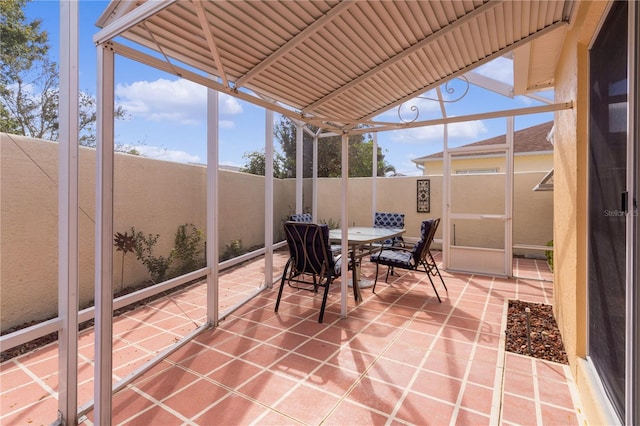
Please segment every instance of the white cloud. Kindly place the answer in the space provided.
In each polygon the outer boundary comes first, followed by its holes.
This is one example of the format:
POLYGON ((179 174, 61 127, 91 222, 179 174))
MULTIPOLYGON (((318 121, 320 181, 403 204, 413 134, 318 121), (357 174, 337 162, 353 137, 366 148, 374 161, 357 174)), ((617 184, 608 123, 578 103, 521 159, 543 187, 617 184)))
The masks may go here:
MULTIPOLYGON (((115 91, 119 104, 134 118, 140 118, 160 122, 172 122, 182 124, 203 124, 206 119, 206 88, 184 79, 173 80, 160 79, 153 81, 139 81, 129 84, 118 84, 115 91)), ((235 115, 243 112, 242 107, 238 100, 228 95, 220 93, 220 114, 235 115)))
POLYGON ((128 145, 122 148, 126 151, 134 149, 142 156, 162 160, 183 163, 201 163, 202 161, 199 156, 191 154, 187 152, 178 150, 172 150, 156 146, 140 145, 128 145))
POLYGON ((437 100, 437 95, 434 89, 420 96, 405 102, 398 107, 392 108, 376 117, 374 118, 380 120, 397 122, 402 120, 409 121, 415 120, 416 114, 420 115, 418 119, 424 119, 424 115, 436 112, 440 113, 440 106, 437 100))
POLYGON ((220 107, 220 113, 223 114, 233 115, 242 113, 243 110, 241 105, 237 99, 228 95, 224 93, 220 93, 219 99, 220 107))
POLYGON ((511 85, 514 81, 513 70, 513 61, 507 58, 499 57, 494 60, 489 62, 486 64, 479 67, 475 70, 477 73, 511 85))
MULTIPOLYGON (((437 140, 442 142, 443 136, 443 125, 428 126, 391 131, 391 140, 395 142, 408 143, 424 142, 437 140)), ((480 136, 487 132, 487 128, 481 120, 448 124, 448 134, 450 139, 466 139, 472 142, 477 141, 480 136)))
POLYGON ((396 166, 396 173, 409 176, 421 175, 422 171, 417 168, 416 164, 411 161, 413 159, 418 157, 413 154, 406 155, 401 164, 396 166))

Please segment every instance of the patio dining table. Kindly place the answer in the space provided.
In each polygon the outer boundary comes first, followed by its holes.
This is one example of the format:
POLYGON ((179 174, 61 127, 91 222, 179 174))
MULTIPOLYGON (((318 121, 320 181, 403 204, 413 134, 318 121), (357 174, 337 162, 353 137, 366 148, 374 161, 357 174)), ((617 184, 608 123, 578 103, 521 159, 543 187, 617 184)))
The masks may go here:
MULTIPOLYGON (((360 270, 360 261, 363 257, 381 249, 382 245, 373 245, 401 235, 406 231, 404 229, 392 228, 356 227, 347 228, 350 262, 353 266, 351 283, 356 301, 362 301, 362 297, 359 289, 373 286, 373 282, 360 280, 359 274, 360 270)), ((329 231, 329 237, 332 242, 340 242, 342 238, 342 229, 333 229, 329 231)))

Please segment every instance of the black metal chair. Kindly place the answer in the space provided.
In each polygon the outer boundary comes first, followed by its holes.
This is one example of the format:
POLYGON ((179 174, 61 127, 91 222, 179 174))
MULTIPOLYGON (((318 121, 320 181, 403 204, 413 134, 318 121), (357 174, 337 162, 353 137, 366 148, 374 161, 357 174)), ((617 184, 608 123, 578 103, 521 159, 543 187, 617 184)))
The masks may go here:
POLYGON ((439 224, 440 218, 424 220, 421 225, 420 240, 411 248, 396 247, 392 246, 385 248, 371 256, 371 261, 376 262, 376 275, 372 291, 375 293, 375 288, 377 283, 379 266, 385 264, 388 268, 385 280, 387 282, 390 271, 394 268, 417 271, 422 266, 427 275, 440 303, 441 299, 433 282, 432 277, 437 275, 440 279, 446 291, 448 291, 446 286, 435 261, 430 251, 430 247, 439 224))
POLYGON ((318 322, 322 323, 329 289, 335 277, 341 273, 341 257, 333 257, 329 242, 329 230, 327 224, 318 224, 288 221, 283 225, 290 254, 290 257, 285 266, 274 311, 278 312, 279 306, 285 283, 293 288, 318 292, 318 288, 323 287, 324 289, 318 322))
MULTIPOLYGON (((297 214, 293 214, 289 216, 289 221, 296 222, 309 223, 313 223, 312 214, 308 213, 299 213, 297 214)), ((341 245, 337 244, 331 244, 331 250, 334 255, 338 255, 342 252, 341 245)))

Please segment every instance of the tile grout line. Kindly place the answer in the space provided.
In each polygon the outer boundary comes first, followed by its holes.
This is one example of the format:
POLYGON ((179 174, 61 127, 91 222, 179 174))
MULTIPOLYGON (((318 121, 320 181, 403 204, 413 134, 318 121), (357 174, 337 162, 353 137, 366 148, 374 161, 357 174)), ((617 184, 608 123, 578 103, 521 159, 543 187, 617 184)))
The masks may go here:
MULTIPOLYGON (((461 386, 458 397, 455 403, 454 412, 452 413, 451 426, 455 426, 460 407, 466 386, 468 383, 468 378, 471 371, 471 366, 474 360, 476 350, 479 345, 478 341, 481 335, 481 327, 479 326, 477 330, 475 336, 471 352, 467 363, 466 370, 463 376, 461 386)), ((483 322, 488 309, 489 301, 491 298, 491 294, 493 289, 494 279, 492 279, 484 304, 482 314, 479 325, 483 322)), ((500 369, 500 349, 498 347, 497 368, 500 369)), ((495 398, 495 391, 494 393, 494 400, 495 398)), ((493 400, 492 402, 492 408, 493 406, 493 400)))
POLYGON ((543 421, 541 404, 540 397, 540 392, 538 380, 537 365, 535 358, 531 358, 532 380, 533 387, 535 408, 536 416, 536 422, 537 426, 543 426, 543 421))
MULTIPOLYGON (((162 400, 157 399, 147 393, 132 385, 126 386, 132 391, 136 393, 141 397, 145 398, 152 402, 152 404, 144 410, 140 411, 124 420, 126 422, 133 420, 138 417, 151 410, 155 407, 159 407, 164 410, 174 415, 184 422, 188 422, 191 424, 191 420, 181 413, 173 409, 162 402, 172 396, 173 394, 166 397, 162 400)), ((191 384, 185 385, 181 390, 185 388, 191 384)), ((226 399, 226 397, 222 399, 226 399)))
POLYGON ((419 373, 429 356, 442 333, 444 328, 449 321, 453 311, 460 302, 461 299, 468 287, 471 280, 472 280, 474 276, 472 273, 468 278, 462 290, 459 294, 454 304, 451 308, 445 319, 440 326, 437 333, 425 353, 417 368, 413 375, 396 404, 385 425, 390 425, 393 420, 397 421, 396 416, 401 406, 408 394, 410 389, 417 379, 419 373))
MULTIPOLYGON (((414 320, 415 313, 407 322, 393 338, 390 342, 388 342, 379 354, 374 359, 368 367, 361 373, 359 373, 358 377, 339 399, 338 401, 321 421, 320 424, 324 423, 346 399, 357 385, 361 382, 368 371, 375 365, 378 360, 382 359, 389 347, 399 339, 402 331, 406 331, 409 326, 414 320)), ((402 297, 397 297, 395 301, 390 304, 374 318, 369 321, 369 325, 372 324, 393 306, 397 304, 397 301, 402 297)), ((391 416, 360 403, 352 401, 354 404, 379 413, 390 418, 391 416)), ((403 296, 410 292, 422 282, 425 278, 422 278, 415 283, 403 293, 403 296)), ((357 334, 347 342, 347 343, 357 338, 357 334)), ((427 303, 426 301, 421 306, 427 303)), ((325 359, 324 365, 327 361, 325 359)))
MULTIPOLYGON (((45 399, 52 397, 57 400, 58 392, 55 391, 49 386, 41 379, 31 371, 29 370, 27 366, 23 364, 19 361, 14 361, 17 367, 31 378, 35 384, 41 386, 44 391, 48 393, 48 395, 39 399, 35 401, 30 404, 22 406, 10 412, 2 414, 1 418, 7 417, 14 414, 15 412, 22 411, 36 404, 45 399)), ((27 387, 28 384, 22 385, 27 387)))
POLYGON ((499 392, 495 393, 492 400, 492 408, 490 418, 490 424, 502 424, 502 408, 504 393, 504 381, 506 373, 505 363, 506 357, 506 353, 505 349, 506 345, 506 330, 508 310, 509 298, 505 297, 503 303, 503 310, 499 345, 498 350, 498 362, 494 382, 494 389, 499 389, 499 392))
MULTIPOLYGON (((348 388, 329 411, 321 420, 320 424, 324 423, 345 400, 354 388, 360 383, 364 376, 383 355, 391 344, 396 341, 401 333, 398 333, 385 347, 382 351, 364 371, 358 374, 358 378, 348 388)), ((328 361, 329 358, 339 352, 344 346, 358 337, 356 333, 354 336, 347 341, 342 343, 328 358, 321 361, 317 367, 307 374, 307 377, 311 375, 316 371, 326 365, 331 365, 328 361)), ((293 388, 286 393, 279 399, 268 407, 269 409, 303 424, 303 422, 288 415, 272 407, 282 401, 296 389, 302 386, 302 383, 298 383, 293 388)), ((287 350, 288 354, 294 353, 295 350, 324 332, 326 328, 310 336, 306 336, 306 340, 290 350, 287 350)), ((393 306, 397 302, 398 298, 392 303, 391 303, 374 318, 368 321, 368 326, 372 324, 393 306)), ((267 415, 267 410, 262 415, 255 419, 253 423, 263 418, 267 415)), ((421 280, 403 293, 405 294, 419 284, 421 280)), ((410 320, 401 330, 405 330, 411 322, 410 320)), ((305 318, 303 320, 295 324, 296 325, 309 319, 305 318)), ((339 317, 332 325, 341 319, 339 317)), ((305 355, 297 354, 298 356, 306 357, 305 355)), ((281 376, 278 372, 272 373, 281 376)), ((270 366, 278 362, 274 361, 270 366)), ((364 407, 370 410, 372 407, 364 407)), ((284 329, 281 333, 285 333, 284 329)), ((337 395, 330 392, 327 393, 337 395)), ((362 406, 362 404, 355 404, 362 406)), ((379 412, 384 415, 387 414, 379 412)), ((291 328, 289 326, 287 330, 291 328)))

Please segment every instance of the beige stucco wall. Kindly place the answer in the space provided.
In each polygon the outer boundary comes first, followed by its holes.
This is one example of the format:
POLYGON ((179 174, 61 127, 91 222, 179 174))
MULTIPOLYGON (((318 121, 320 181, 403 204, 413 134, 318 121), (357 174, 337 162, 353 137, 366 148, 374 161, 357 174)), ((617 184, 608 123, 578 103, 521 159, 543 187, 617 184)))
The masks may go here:
MULTIPOLYGON (((57 144, 2 134, 1 189, 2 189, 0 298, 1 324, 3 330, 27 321, 44 319, 57 313, 57 144)), ((124 154, 115 154, 114 232, 128 232, 132 226, 146 234, 161 234, 155 253, 168 255, 178 226, 189 222, 206 232, 206 167, 173 163, 124 154)), ((244 248, 264 244, 264 177, 220 170, 219 179, 219 249, 221 254, 232 240, 241 240, 244 248)), ((514 233, 514 243, 543 245, 552 237, 552 192, 536 193, 530 191, 545 173, 516 173, 514 233)), ((80 303, 84 307, 94 299, 95 151, 83 148, 80 154, 80 303)), ((417 238, 421 220, 442 216, 442 176, 431 176, 431 213, 417 213, 416 205, 417 177, 378 178, 376 211, 404 212, 407 238, 417 238)), ((502 203, 504 175, 454 177, 464 207, 472 199, 484 206, 483 213, 502 203)), ((372 225, 372 178, 354 178, 348 182, 349 225, 372 225)), ((341 217, 341 179, 320 179, 318 185, 318 220, 338 224, 341 217)), ((274 240, 282 239, 282 223, 295 207, 295 179, 274 179, 274 240)), ((147 270, 131 253, 124 258, 124 287, 148 280, 147 270)), ((471 245, 485 244, 495 233, 486 226, 474 226, 464 232, 465 241, 471 245)), ((121 278, 122 254, 114 249, 114 290, 118 292, 123 284, 121 278)), ((311 211, 311 179, 304 181, 304 210, 311 211)), ((441 228, 435 238, 441 238, 441 228)))
MULTIPOLYGON (((57 216, 57 171, 58 144, 46 141, 29 139, 2 133, 0 143, 0 193, 1 205, 0 230, 0 322, 2 330, 33 320, 43 320, 57 313, 57 216)), ((132 226, 146 234, 161 234, 154 253, 167 256, 173 246, 175 234, 180 225, 191 223, 206 233, 206 167, 182 164, 116 153, 114 165, 114 232, 129 232, 132 226)), ((264 244, 264 177, 222 170, 219 174, 219 249, 221 254, 232 240, 241 240, 244 248, 264 244)), ((95 158, 95 150, 81 148, 79 166, 79 242, 80 306, 87 306, 94 298, 95 158)), ((274 235, 279 238, 282 220, 295 205, 294 181, 274 180, 274 235)), ((147 269, 130 253, 124 259, 124 286, 132 286, 148 280, 147 269)), ((122 254, 114 249, 114 291, 119 291, 123 284, 121 278, 122 254)))
POLYGON ((588 199, 587 195, 588 93, 588 47, 607 6, 607 2, 579 2, 576 18, 567 35, 555 77, 555 96, 557 102, 574 101, 574 109, 561 111, 555 114, 554 201, 554 266, 554 310, 588 419, 590 424, 607 424, 606 418, 589 382, 582 360, 586 355, 587 341, 587 219, 586 215, 588 199))
MULTIPOLYGON (((513 244, 544 245, 552 239, 553 209, 553 196, 551 192, 533 192, 533 188, 544 176, 546 172, 527 173, 523 172, 514 174, 514 205, 513 244)), ((417 238, 422 220, 435 217, 442 217, 442 176, 429 176, 431 193, 431 211, 427 213, 417 213, 416 198, 417 180, 425 177, 398 177, 377 179, 377 196, 376 211, 401 212, 405 214, 406 237, 417 238)), ((455 212, 464 213, 502 214, 504 210, 504 174, 484 174, 482 175, 460 175, 452 177, 453 205, 458 206, 455 212)), ((503 248, 504 235, 502 222, 490 220, 482 221, 482 226, 478 226, 478 221, 452 221, 451 227, 456 226, 456 244, 477 247, 503 248)), ((358 178, 349 180, 348 192, 349 225, 371 226, 373 219, 371 211, 372 178, 358 178)), ((341 179, 322 179, 318 189, 319 195, 318 220, 325 221, 339 222, 341 215, 340 199, 341 179)), ((306 211, 311 211, 311 182, 307 181, 305 187, 308 191, 304 203, 306 211)), ((516 255, 544 255, 540 251, 514 250, 516 255)), ((442 228, 436 234, 436 239, 442 238, 442 228)))
MULTIPOLYGON (((486 169, 498 168, 497 172, 505 172, 505 162, 504 157, 486 156, 488 157, 456 158, 452 159, 451 170, 452 175, 461 170, 486 169)), ((531 171, 549 171, 553 166, 553 152, 547 153, 516 154, 514 157, 514 171, 518 172, 531 171)), ((439 159, 437 160, 431 160, 423 162, 423 175, 443 175, 443 161, 439 159)))

